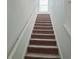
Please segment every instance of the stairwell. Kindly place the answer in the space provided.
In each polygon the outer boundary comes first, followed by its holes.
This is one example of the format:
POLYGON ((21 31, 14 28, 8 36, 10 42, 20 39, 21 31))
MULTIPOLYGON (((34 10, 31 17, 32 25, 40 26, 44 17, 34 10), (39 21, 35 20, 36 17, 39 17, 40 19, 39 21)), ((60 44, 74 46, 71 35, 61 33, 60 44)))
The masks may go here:
POLYGON ((55 36, 51 21, 49 14, 38 14, 38 16, 37 16, 33 31, 32 32, 31 38, 29 44, 27 52, 25 56, 24 55, 24 59, 62 59, 60 57, 58 48, 55 36))

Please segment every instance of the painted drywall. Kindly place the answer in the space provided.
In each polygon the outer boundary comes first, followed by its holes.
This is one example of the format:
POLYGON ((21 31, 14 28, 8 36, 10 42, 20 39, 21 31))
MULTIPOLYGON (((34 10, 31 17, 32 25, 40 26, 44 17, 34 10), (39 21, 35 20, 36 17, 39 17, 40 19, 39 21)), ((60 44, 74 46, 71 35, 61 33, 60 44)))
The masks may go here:
POLYGON ((7 58, 10 59, 24 59, 25 54, 26 56, 28 46, 29 44, 30 39, 31 35, 34 25, 37 15, 36 12, 33 12, 29 20, 31 20, 29 22, 25 27, 19 38, 19 39, 16 44, 9 57, 7 58))
POLYGON ((64 25, 70 36, 71 36, 71 0, 65 0, 64 3, 65 15, 65 20, 64 25))
POLYGON ((66 1, 64 0, 49 0, 49 6, 50 10, 49 8, 51 15, 52 20, 51 18, 54 29, 55 33, 58 46, 61 53, 59 54, 61 54, 61 58, 64 59, 71 59, 71 37, 70 36, 64 27, 64 23, 65 24, 69 27, 70 30, 70 8, 69 11, 65 10, 65 7, 68 8, 70 7, 65 5, 66 1), (68 16, 69 15, 68 17, 67 14, 64 13, 68 12, 67 13, 69 12, 68 16))
POLYGON ((7 33, 8 31, 7 36, 8 34, 7 39, 7 55, 9 55, 10 54, 12 50, 15 45, 16 42, 19 37, 19 36, 21 33, 25 25, 27 25, 29 21, 29 19, 32 14, 35 10, 36 7, 34 6, 36 6, 35 3, 36 5, 35 0, 7 0, 7 10, 8 8, 7 12, 8 14, 7 19, 8 25, 7 23, 8 28, 7 26, 8 30, 7 33))

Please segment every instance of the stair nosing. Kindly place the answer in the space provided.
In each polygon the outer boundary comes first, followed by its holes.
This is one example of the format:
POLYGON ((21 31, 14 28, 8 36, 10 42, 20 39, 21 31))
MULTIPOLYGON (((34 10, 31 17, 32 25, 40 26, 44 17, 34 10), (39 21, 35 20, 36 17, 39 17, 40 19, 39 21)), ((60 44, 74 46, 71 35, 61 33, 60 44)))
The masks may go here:
POLYGON ((30 39, 32 40, 43 41, 55 41, 57 40, 51 39, 30 39))
POLYGON ((40 45, 30 45, 27 47, 39 48, 59 48, 56 46, 52 46, 48 45, 50 46, 40 45))
POLYGON ((52 54, 54 55, 50 54, 36 53, 28 53, 24 56, 34 57, 38 57, 45 58, 61 58, 59 57, 61 56, 57 55, 52 54))

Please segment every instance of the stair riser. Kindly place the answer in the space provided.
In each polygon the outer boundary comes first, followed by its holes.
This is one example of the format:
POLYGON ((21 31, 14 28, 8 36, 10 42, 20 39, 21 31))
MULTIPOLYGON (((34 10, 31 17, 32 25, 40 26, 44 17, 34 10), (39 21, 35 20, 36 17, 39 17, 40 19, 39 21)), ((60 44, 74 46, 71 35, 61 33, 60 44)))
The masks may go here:
POLYGON ((50 19, 50 17, 44 17, 40 16, 42 17, 37 17, 37 21, 39 19, 50 19))
POLYGON ((46 20, 50 19, 50 17, 37 17, 37 20, 46 20))
POLYGON ((36 21, 37 20, 50 20, 50 17, 37 17, 36 21))
POLYGON ((48 23, 44 23, 40 22, 42 23, 38 22, 34 24, 53 24, 49 22, 48 23))
POLYGON ((38 17, 43 18, 41 17, 45 18, 49 18, 50 16, 46 14, 38 14, 37 18, 40 18, 38 17))
POLYGON ((28 52, 31 53, 38 53, 51 54, 56 54, 57 56, 58 52, 58 49, 56 48, 40 48, 28 47, 28 52))
POLYGON ((48 58, 36 57, 31 57, 27 56, 23 59, 61 59, 59 58, 48 58))
POLYGON ((52 24, 37 24, 39 23, 35 24, 35 26, 52 26, 52 24))
POLYGON ((34 30, 33 29, 33 33, 39 33, 50 34, 54 34, 54 31, 44 31, 40 30, 42 31, 34 30))
POLYGON ((55 39, 55 35, 50 36, 49 34, 49 36, 39 35, 33 35, 30 37, 34 38, 45 39, 55 39))
POLYGON ((39 27, 35 26, 34 29, 52 29, 52 27, 39 27))
POLYGON ((56 46, 56 41, 42 41, 38 40, 40 41, 36 40, 31 40, 30 43, 32 45, 41 45, 52 46, 56 46))
POLYGON ((44 21, 40 21, 35 23, 51 23, 51 21, 46 21, 48 22, 44 21))

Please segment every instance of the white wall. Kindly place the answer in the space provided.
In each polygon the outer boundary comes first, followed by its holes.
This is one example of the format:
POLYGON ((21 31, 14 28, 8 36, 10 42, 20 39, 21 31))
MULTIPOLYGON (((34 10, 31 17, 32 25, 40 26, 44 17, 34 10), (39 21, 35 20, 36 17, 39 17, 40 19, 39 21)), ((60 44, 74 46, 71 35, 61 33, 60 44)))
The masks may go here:
MULTIPOLYGON (((8 0, 7 3, 8 5, 7 6, 8 12, 7 10, 8 15, 7 22, 8 22, 7 27, 8 25, 8 32, 7 36, 8 34, 7 43, 7 54, 9 55, 12 51, 14 47, 17 42, 18 39, 19 41, 19 37, 24 29, 24 28, 29 22, 30 18, 33 13, 34 11, 35 13, 36 4, 35 0, 8 0)), ((31 32, 31 30, 27 31, 30 32, 31 32)), ((32 19, 31 18, 31 20, 32 20, 32 19)), ((17 55, 17 57, 18 57, 18 56, 17 55)))
POLYGON ((69 34, 71 37, 71 0, 65 0, 64 3, 65 15, 65 19, 64 26, 66 30, 69 34))
POLYGON ((68 27, 69 27, 68 29, 70 29, 71 27, 70 27, 70 8, 69 7, 70 5, 68 6, 66 5, 67 1, 64 0, 49 0, 49 7, 50 9, 49 10, 51 11, 50 13, 51 13, 51 18, 52 18, 51 20, 52 20, 52 22, 56 36, 57 43, 59 48, 59 47, 60 53, 61 54, 61 57, 62 59, 71 59, 71 39, 69 34, 64 26, 64 24, 67 24, 68 27), (68 14, 66 14, 67 12, 68 14), (69 15, 68 17, 67 15, 69 15), (69 8, 69 11, 68 8, 69 8), (67 8, 67 9, 66 8, 67 8), (69 12, 69 13, 68 12, 69 12))
POLYGON ((25 54, 26 56, 28 46, 29 44, 30 39, 33 28, 37 15, 35 11, 31 16, 28 23, 25 27, 19 38, 19 39, 15 45, 13 49, 8 58, 9 59, 24 59, 25 54))

